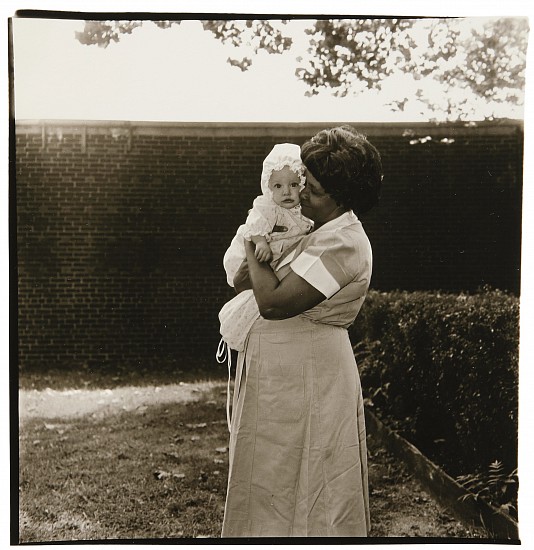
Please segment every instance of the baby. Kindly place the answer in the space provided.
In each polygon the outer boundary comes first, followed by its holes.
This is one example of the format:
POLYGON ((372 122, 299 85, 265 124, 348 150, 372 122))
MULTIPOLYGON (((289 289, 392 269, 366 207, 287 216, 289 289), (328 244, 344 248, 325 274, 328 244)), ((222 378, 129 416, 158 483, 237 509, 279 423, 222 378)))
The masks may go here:
MULTIPOLYGON (((272 266, 281 257, 282 253, 300 240, 312 227, 312 222, 301 214, 299 194, 305 184, 304 167, 300 158, 300 147, 293 143, 276 144, 264 161, 261 182, 262 194, 255 199, 246 221, 238 230, 223 258, 228 284, 232 287, 235 274, 246 256, 243 239, 251 240, 256 244, 255 255, 260 262, 271 262, 272 266)), ((259 315, 259 311, 252 290, 247 290, 240 293, 223 306, 219 314, 222 339, 229 347, 242 352, 250 328, 259 315)))

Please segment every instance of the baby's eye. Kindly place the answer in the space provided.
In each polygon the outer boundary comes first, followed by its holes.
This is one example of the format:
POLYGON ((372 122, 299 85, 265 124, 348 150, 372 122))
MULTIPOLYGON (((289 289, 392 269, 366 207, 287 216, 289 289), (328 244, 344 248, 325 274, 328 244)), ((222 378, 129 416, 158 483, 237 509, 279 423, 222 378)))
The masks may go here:
POLYGON ((278 189, 282 187, 281 186, 280 184, 276 184, 275 183, 274 188, 278 189))
POLYGON ((291 185, 291 186, 295 188, 296 187, 300 187, 300 184, 296 182, 292 182, 291 185))

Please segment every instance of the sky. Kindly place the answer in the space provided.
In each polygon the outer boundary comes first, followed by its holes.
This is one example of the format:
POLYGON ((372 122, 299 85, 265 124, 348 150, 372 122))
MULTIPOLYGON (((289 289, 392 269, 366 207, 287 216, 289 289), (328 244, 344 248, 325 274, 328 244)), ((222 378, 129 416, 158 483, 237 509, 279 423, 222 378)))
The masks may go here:
MULTIPOLYGON (((427 121, 432 115, 426 106, 413 100, 418 84, 410 74, 393 76, 385 81, 381 92, 368 91, 337 98, 327 88, 314 97, 306 97, 307 85, 295 77, 296 57, 305 53, 309 39, 303 29, 313 21, 292 19, 286 30, 294 39, 292 50, 281 55, 259 52, 253 59, 252 66, 245 72, 227 63, 228 57, 241 57, 232 46, 223 44, 203 29, 199 20, 186 21, 169 29, 161 29, 149 22, 105 48, 83 45, 74 38, 75 31, 83 31, 84 21, 14 18, 13 23, 14 49, 14 102, 16 119, 64 119, 154 121, 254 121, 265 122, 288 121, 427 121), (400 90, 412 99, 405 111, 394 113, 386 104, 397 96, 400 90)), ((523 108, 504 103, 498 113, 500 117, 523 118, 523 108)), ((423 86, 426 91, 432 90, 435 100, 440 101, 445 95, 442 87, 429 77, 423 86)), ((463 21, 465 28, 479 25, 486 20, 482 17, 468 17, 463 21)), ((483 119, 486 112, 481 103, 474 120, 483 119)), ((475 99, 470 97, 470 104, 475 105, 475 99)))
MULTIPOLYGON (((327 94, 311 99, 303 98, 304 85, 295 79, 292 55, 255 57, 253 71, 243 73, 226 65, 226 58, 231 54, 207 33, 198 32, 198 25, 177 33, 148 25, 106 49, 82 46, 73 39, 74 30, 82 30, 82 24, 70 22, 17 21, 14 28, 15 72, 15 106, 17 119, 44 119, 220 121, 402 121, 401 115, 392 115, 383 109, 383 99, 368 95, 335 102, 327 94)), ((524 545, 534 539, 534 478, 531 474, 531 438, 524 428, 529 426, 533 411, 531 389, 534 385, 534 340, 531 336, 534 290, 529 282, 534 280, 534 253, 531 249, 534 216, 529 216, 534 204, 530 182, 533 176, 532 113, 531 101, 532 63, 527 63, 527 99, 524 113, 525 127, 525 163, 523 203, 523 253, 522 257, 520 391, 520 534, 524 545)), ((482 3, 459 0, 431 3, 426 0, 375 0, 371 3, 354 0, 269 0, 195 0, 196 13, 286 13, 290 4, 292 14, 346 14, 351 9, 360 15, 449 16, 472 17, 499 16, 529 16, 531 21, 532 2, 521 0, 487 0, 482 3)), ((0 29, 3 59, 8 59, 7 19, 19 9, 108 12, 191 12, 190 0, 68 0, 3 0, 0 6, 4 19, 0 29)), ((9 424, 8 394, 9 380, 9 314, 4 306, 3 330, 0 334, 0 348, 4 350, 4 369, 0 369, 0 383, 6 392, 0 417, 0 439, 5 450, 4 476, 0 476, 0 492, 9 494, 9 424)), ((9 300, 8 183, 8 154, 1 165, 6 192, 0 195, 4 224, 0 236, 0 255, 5 285, 0 285, 0 303, 7 304, 9 300)), ((8 544, 9 500, 5 498, 0 501, 0 543, 8 544)), ((6 107, 9 103, 7 73, 0 70, 0 90, 6 107)), ((9 141, 8 118, 4 117, 1 136, 7 154, 9 141)), ((403 120, 417 121, 417 112, 408 112, 403 120)), ((410 87, 408 81, 390 83, 392 91, 397 86, 410 87)))

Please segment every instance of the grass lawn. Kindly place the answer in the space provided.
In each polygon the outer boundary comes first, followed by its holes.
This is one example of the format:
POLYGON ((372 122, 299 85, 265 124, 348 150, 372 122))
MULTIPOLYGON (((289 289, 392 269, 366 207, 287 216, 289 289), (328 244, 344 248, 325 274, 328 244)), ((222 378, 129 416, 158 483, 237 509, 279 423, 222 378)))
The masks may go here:
MULTIPOLYGON (((91 541, 177 539, 206 537, 219 538, 222 524, 228 469, 225 366, 199 367, 198 371, 181 374, 170 364, 157 369, 99 371, 91 367, 43 373, 23 373, 19 383, 25 395, 20 417, 19 450, 19 539, 21 543, 91 541), (85 414, 67 415, 74 410, 85 414)), ((368 439, 372 529, 370 537, 422 537, 485 538, 485 533, 464 525, 435 503, 411 477, 405 466, 378 446, 371 435, 368 439)))
POLYGON ((195 537, 219 537, 223 513, 227 478, 227 452, 228 434, 226 425, 224 388, 216 387, 208 392, 201 401, 142 407, 137 413, 127 412, 98 418, 28 419, 20 433, 20 542, 195 537))

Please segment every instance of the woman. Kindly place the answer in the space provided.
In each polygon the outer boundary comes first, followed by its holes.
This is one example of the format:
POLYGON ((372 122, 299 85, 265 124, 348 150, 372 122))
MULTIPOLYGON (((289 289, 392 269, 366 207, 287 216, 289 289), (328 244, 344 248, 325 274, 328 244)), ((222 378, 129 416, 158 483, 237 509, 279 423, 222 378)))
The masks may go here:
POLYGON ((230 441, 228 489, 222 537, 283 536, 367 536, 369 524, 366 448, 363 402, 359 377, 347 330, 358 314, 369 286, 372 261, 371 247, 358 217, 378 203, 382 177, 380 154, 365 137, 347 125, 320 132, 302 146, 301 157, 305 166, 306 185, 301 194, 302 214, 314 221, 314 231, 303 238, 278 264, 275 271, 255 258, 253 244, 245 240, 247 261, 234 280, 236 291, 252 288, 262 317, 255 322, 238 360, 230 441))

